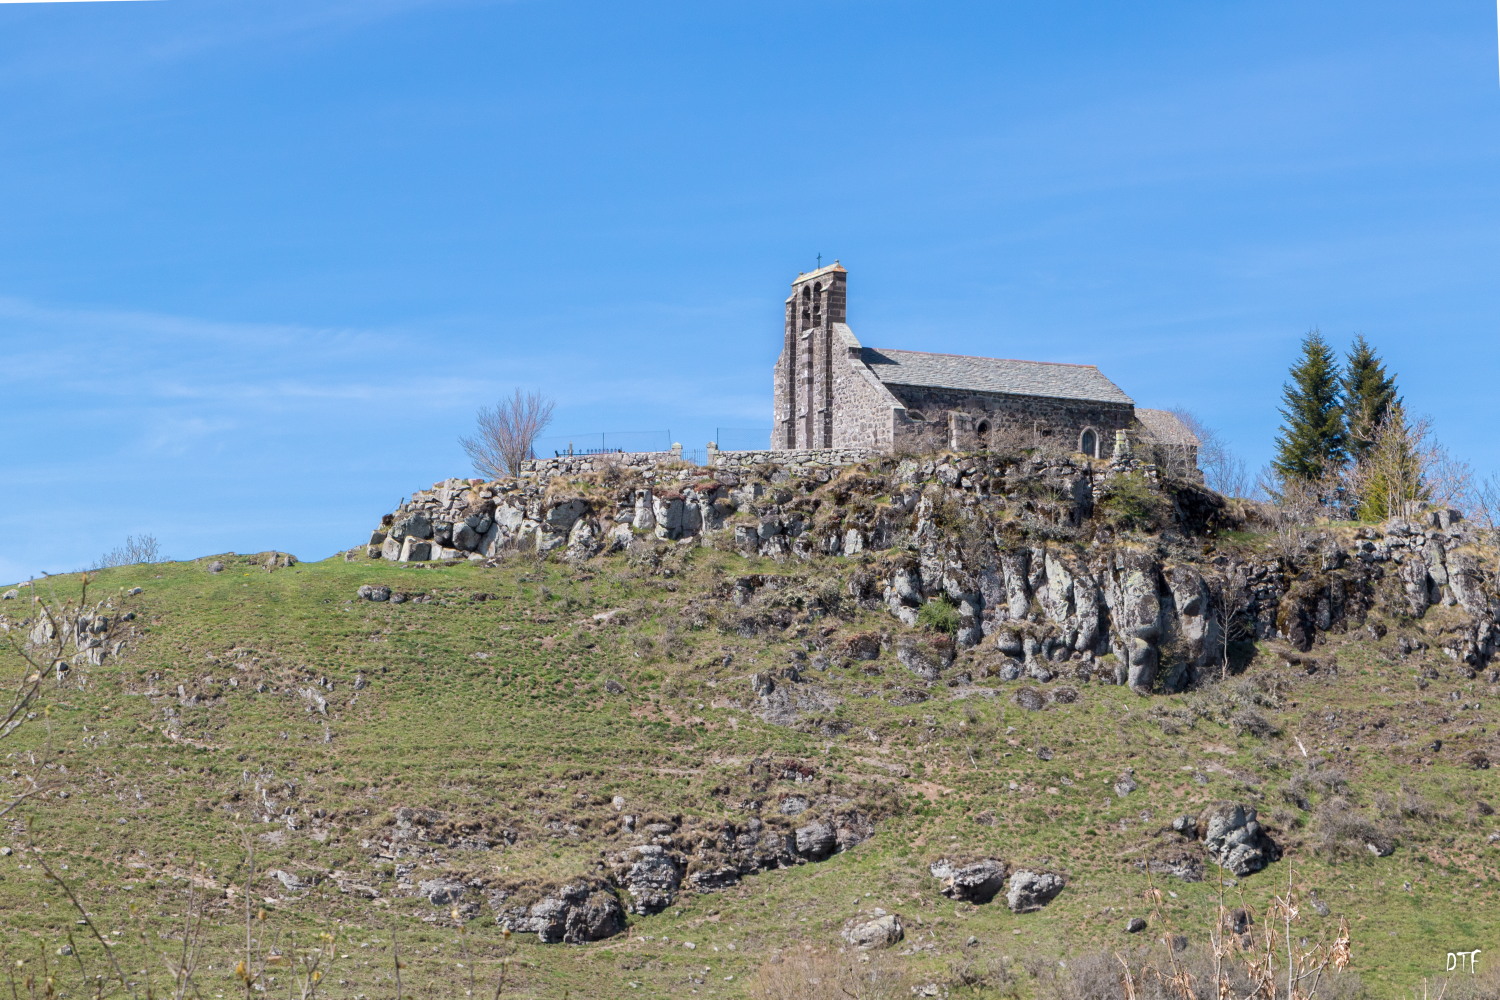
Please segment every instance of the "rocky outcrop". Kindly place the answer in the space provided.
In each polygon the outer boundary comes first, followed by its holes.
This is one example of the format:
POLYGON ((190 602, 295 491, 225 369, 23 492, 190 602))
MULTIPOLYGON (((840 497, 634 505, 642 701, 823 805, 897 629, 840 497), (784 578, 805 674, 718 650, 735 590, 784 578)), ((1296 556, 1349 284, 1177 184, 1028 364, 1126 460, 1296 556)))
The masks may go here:
POLYGON ((1198 817, 1197 826, 1209 856, 1216 864, 1238 876, 1248 875, 1261 870, 1279 857, 1279 850, 1258 822, 1256 810, 1239 803, 1221 802, 1210 806, 1198 817))
POLYGON ((665 909, 674 902, 686 868, 686 863, 682 856, 657 845, 642 845, 631 849, 612 859, 615 882, 627 892, 631 900, 629 912, 640 914, 653 914, 665 909))
POLYGON ((541 943, 561 943, 579 944, 608 938, 625 930, 625 914, 620 902, 605 883, 592 879, 581 879, 544 891, 537 901, 524 905, 511 905, 507 893, 498 892, 491 899, 497 922, 515 932, 536 934, 541 943))
MULTIPOLYGON (((1140 694, 1183 690, 1206 670, 1223 668, 1227 633, 1307 651, 1322 635, 1358 626, 1377 605, 1417 618, 1436 605, 1455 609, 1438 640, 1445 655, 1476 668, 1500 650, 1500 601, 1493 555, 1455 513, 1442 510, 1373 527, 1292 534, 1266 546, 1218 546, 1211 530, 1232 525, 1223 500, 1195 483, 1163 482, 1151 466, 996 459, 975 455, 947 460, 872 459, 858 469, 803 469, 795 476, 774 465, 729 470, 662 465, 586 477, 488 483, 453 479, 412 497, 370 537, 370 557, 404 560, 489 559, 517 549, 541 550, 576 562, 628 548, 649 554, 652 546, 686 541, 783 561, 857 556, 829 568, 846 575, 846 597, 865 609, 883 608, 904 628, 890 643, 899 662, 924 682, 943 678, 960 650, 978 647, 1004 659, 999 675, 1048 682, 1060 677, 1124 684, 1140 694), (1122 483, 1156 498, 1163 511, 1149 533, 1135 534, 1111 512, 1122 483)), ((739 577, 723 594, 737 607, 749 607, 774 577, 739 577)), ((748 635, 786 623, 770 615, 736 626, 748 635)), ((880 641, 850 642, 850 658, 878 657, 880 641)), ((828 610, 825 598, 808 598, 800 610, 809 616, 828 610)), ((766 711, 791 718, 797 706, 767 704, 766 711)))
POLYGON ((467 887, 464 883, 450 878, 437 878, 423 881, 418 884, 418 892, 434 906, 447 906, 457 902, 465 894, 467 887))
POLYGON ((947 635, 921 632, 901 636, 896 643, 896 659, 914 674, 925 680, 935 680, 954 662, 955 652, 953 639, 947 635))

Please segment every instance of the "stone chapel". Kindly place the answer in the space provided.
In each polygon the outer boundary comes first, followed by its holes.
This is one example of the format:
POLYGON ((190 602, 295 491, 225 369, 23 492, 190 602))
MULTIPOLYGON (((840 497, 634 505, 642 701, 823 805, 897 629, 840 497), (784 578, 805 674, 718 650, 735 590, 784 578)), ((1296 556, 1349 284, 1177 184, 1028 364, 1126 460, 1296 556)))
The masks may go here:
POLYGON ((847 323, 847 270, 838 262, 798 276, 786 301, 783 348, 774 370, 774 448, 984 449, 994 446, 1046 447, 1100 459, 1112 458, 1123 449, 1173 453, 1195 469, 1198 440, 1172 412, 1137 408, 1132 398, 1093 365, 964 356, 862 346, 847 323))

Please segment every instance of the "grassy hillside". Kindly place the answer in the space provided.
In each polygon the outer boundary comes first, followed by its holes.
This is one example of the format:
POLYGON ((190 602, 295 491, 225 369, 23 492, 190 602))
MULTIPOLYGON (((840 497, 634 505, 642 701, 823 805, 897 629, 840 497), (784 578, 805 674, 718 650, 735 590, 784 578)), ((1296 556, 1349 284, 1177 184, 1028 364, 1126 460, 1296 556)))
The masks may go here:
MULTIPOLYGON (((1149 871, 1181 850, 1169 822, 1221 798, 1254 804, 1286 855, 1263 872, 1233 882, 1228 898, 1260 913, 1291 878, 1330 913, 1304 912, 1302 934, 1329 937, 1342 914, 1353 929, 1354 967, 1374 996, 1402 996, 1443 970, 1448 951, 1500 947, 1494 771, 1475 768, 1476 751, 1494 757, 1493 685, 1441 658, 1399 658, 1392 648, 1407 631, 1352 633, 1323 650, 1324 669, 1289 666, 1266 649, 1238 676, 1187 694, 1142 698, 1123 687, 1074 683, 1071 703, 1049 686, 985 676, 982 656, 966 651, 941 682, 921 683, 884 648, 876 661, 818 660, 842 636, 893 630, 891 616, 836 600, 858 557, 781 565, 689 545, 663 545, 655 558, 616 554, 577 567, 520 556, 492 565, 427 566, 338 559, 271 570, 247 557, 121 568, 96 575, 90 597, 108 595, 127 642, 120 655, 49 684, 35 718, 2 743, 12 792, 34 776, 52 786, 4 819, 0 920, 8 966, 99 961, 100 949, 39 863, 38 850, 90 911, 131 983, 164 982, 192 889, 205 904, 202 996, 244 991, 232 968, 244 952, 246 890, 257 948, 286 951, 337 934, 320 996, 395 996, 394 938, 408 996, 492 995, 504 959, 507 996, 742 996, 776 955, 837 945, 844 920, 876 906, 903 916, 906 939, 880 956, 912 984, 963 996, 1030 995, 1059 957, 1134 947, 1170 931, 1201 945, 1216 914, 1219 868, 1196 883, 1149 871), (639 840, 623 817, 689 837, 755 816, 792 825, 780 805, 793 796, 837 796, 874 819, 872 838, 827 860, 754 875, 719 893, 684 892, 661 914, 631 917, 627 933, 580 947, 502 934, 485 899, 496 888, 520 899, 544 886, 601 872, 602 856, 639 840), (944 899, 926 866, 942 857, 997 857, 1066 874, 1067 890, 1039 913, 944 899), (756 598, 760 625, 726 598, 726 580, 756 572, 795 578, 756 598), (767 712, 750 685, 755 673, 778 675, 805 705, 790 715, 767 712), (434 906, 418 887, 437 877, 469 884, 460 897, 434 906), (421 598, 397 604, 356 599, 367 582, 421 598), (1052 695, 1038 711, 1017 704, 1022 688, 1052 695), (1152 883, 1164 890, 1161 921, 1144 899, 1152 883), (1151 919, 1145 935, 1124 933, 1132 916, 1151 919), (1136 788, 1115 790, 1128 768, 1136 788)), ((79 579, 53 576, 37 592, 76 600, 79 579)), ((293 972, 272 964, 268 992, 288 991, 293 972)), ((13 622, 29 614, 25 591, 0 608, 13 622)))

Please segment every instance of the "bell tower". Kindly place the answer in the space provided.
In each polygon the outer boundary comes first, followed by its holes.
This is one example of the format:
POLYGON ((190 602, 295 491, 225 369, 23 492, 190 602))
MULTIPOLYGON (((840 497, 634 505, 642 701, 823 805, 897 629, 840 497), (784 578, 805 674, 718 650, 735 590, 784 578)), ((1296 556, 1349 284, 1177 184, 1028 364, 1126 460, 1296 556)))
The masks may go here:
POLYGON ((836 259, 833 264, 798 276, 792 284, 790 296, 786 299, 783 349, 775 371, 775 424, 772 443, 775 448, 824 448, 833 445, 833 325, 846 323, 847 272, 836 259))

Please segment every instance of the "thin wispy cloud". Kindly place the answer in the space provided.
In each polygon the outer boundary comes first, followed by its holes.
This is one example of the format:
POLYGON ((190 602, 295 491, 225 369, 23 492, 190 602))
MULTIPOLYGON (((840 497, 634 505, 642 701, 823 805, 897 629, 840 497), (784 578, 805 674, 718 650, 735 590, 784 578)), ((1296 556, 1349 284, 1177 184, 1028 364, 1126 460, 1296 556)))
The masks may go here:
MULTIPOLYGON (((154 0, 141 9, 171 8, 171 18, 123 24, 113 20, 93 36, 85 30, 68 35, 64 43, 41 46, 13 53, 0 64, 0 77, 83 75, 91 78, 173 64, 236 48, 301 42, 331 37, 428 8, 481 5, 511 0, 274 0, 240 0, 204 5, 185 0, 154 0), (131 44, 121 44, 121 31, 129 34, 131 44)), ((0 0, 1 4, 114 2, 110 0, 0 0)))

